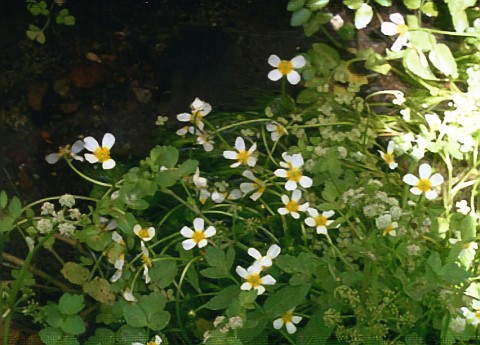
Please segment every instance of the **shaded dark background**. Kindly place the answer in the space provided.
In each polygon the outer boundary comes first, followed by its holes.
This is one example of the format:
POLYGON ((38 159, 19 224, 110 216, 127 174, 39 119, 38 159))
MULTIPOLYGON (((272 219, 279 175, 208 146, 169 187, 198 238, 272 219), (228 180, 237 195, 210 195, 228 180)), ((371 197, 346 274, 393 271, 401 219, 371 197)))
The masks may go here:
POLYGON ((114 133, 117 139, 114 149, 116 160, 135 161, 145 156, 151 147, 160 141, 155 123, 157 115, 165 115, 174 120, 177 113, 188 111, 190 103, 197 97, 210 103, 215 110, 241 111, 258 101, 258 94, 277 92, 279 85, 267 80, 269 54, 276 54, 288 60, 309 47, 301 28, 292 28, 289 23, 290 14, 286 9, 287 0, 157 0, 130 1, 68 0, 64 6, 76 17, 76 25, 69 27, 53 23, 46 31, 46 43, 42 45, 26 39, 25 32, 29 24, 43 25, 45 17, 33 17, 27 10, 23 1, 1 0, 0 5, 0 143, 0 189, 25 201, 66 193, 87 193, 90 187, 73 174, 63 161, 53 166, 44 162, 44 156, 81 137, 91 135, 99 139, 106 132, 114 133), (93 53, 101 59, 100 63, 87 58, 86 53, 93 53))

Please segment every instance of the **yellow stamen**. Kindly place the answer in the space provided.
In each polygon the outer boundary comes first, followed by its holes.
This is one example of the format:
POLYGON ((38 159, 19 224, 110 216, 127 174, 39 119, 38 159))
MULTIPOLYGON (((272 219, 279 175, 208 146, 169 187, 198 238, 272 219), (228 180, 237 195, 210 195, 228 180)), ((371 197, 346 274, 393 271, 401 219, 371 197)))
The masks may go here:
POLYGON ((237 160, 242 164, 246 165, 248 162, 248 158, 249 160, 250 155, 247 150, 242 150, 238 152, 237 156, 237 160))
POLYGON ((193 124, 194 120, 197 123, 201 122, 203 115, 201 111, 196 111, 198 112, 192 112, 190 119, 190 120, 193 124))
POLYGON ((152 342, 149 342, 145 345, 158 345, 155 341, 151 341, 152 342))
POLYGON ((431 185, 431 181, 427 178, 421 178, 423 179, 419 179, 419 180, 417 183, 417 188, 421 191, 425 193, 426 192, 430 191, 432 187, 431 185))
POLYGON ((325 226, 327 222, 327 217, 326 217, 323 215, 317 215, 314 220, 315 220, 315 225, 318 226, 325 226))
POLYGON ((289 61, 283 60, 279 63, 278 68, 278 69, 282 75, 286 75, 292 72, 294 68, 293 69, 293 64, 289 61))
POLYGON ((294 200, 290 200, 286 205, 286 209, 290 212, 297 212, 299 208, 299 204, 295 201, 294 200))
POLYGON ((108 148, 104 147, 99 147, 97 148, 96 148, 93 154, 99 161, 99 162, 103 162, 106 161, 110 159, 110 151, 108 148))
POLYGON ((382 157, 384 161, 388 164, 390 164, 394 162, 394 154, 388 153, 383 153, 383 156, 382 157))
POLYGON ((404 36, 408 31, 408 26, 405 24, 397 24, 397 31, 400 36, 404 36))
POLYGON ((300 180, 303 175, 302 171, 298 168, 293 167, 288 170, 287 171, 286 176, 287 174, 287 179, 290 181, 299 182, 300 180))
POLYGON ((395 228, 394 224, 393 223, 391 224, 386 228, 384 229, 383 234, 384 235, 386 235, 393 231, 395 228))
POLYGON ((203 230, 196 230, 192 236, 193 241, 198 244, 201 241, 206 238, 204 233, 203 230))
POLYGON ((150 256, 144 255, 143 254, 141 259, 143 264, 148 266, 151 267, 152 265, 151 261, 149 257, 150 256))
POLYGON ((142 239, 144 239, 150 237, 150 235, 148 231, 148 229, 143 228, 138 231, 138 236, 142 239))
POLYGON ((288 312, 281 317, 282 321, 286 324, 288 323, 292 323, 293 318, 293 314, 292 312, 288 312))
POLYGON ((285 134, 285 130, 283 126, 278 125, 275 127, 277 134, 278 132, 279 136, 281 136, 285 134))
POLYGON ((259 274, 260 273, 252 273, 251 275, 247 276, 246 281, 254 288, 260 286, 262 283, 262 279, 259 274))

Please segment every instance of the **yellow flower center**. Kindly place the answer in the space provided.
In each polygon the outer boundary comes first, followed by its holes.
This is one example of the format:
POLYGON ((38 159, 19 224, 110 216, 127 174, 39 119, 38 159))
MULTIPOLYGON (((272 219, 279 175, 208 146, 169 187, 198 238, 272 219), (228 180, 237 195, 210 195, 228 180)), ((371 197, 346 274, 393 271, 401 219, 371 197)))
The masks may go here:
POLYGON ((100 162, 104 163, 102 162, 109 160, 110 158, 110 151, 108 148, 104 147, 99 147, 94 150, 94 155, 99 161, 100 162))
POLYGON ((198 244, 201 241, 206 238, 204 233, 203 230, 196 230, 192 236, 193 241, 198 244))
POLYGON ((404 36, 408 31, 408 26, 405 24, 397 24, 397 32, 398 32, 400 36, 404 36))
POLYGON ((290 168, 287 172, 286 174, 289 181, 299 182, 303 174, 301 170, 297 168, 290 168))
POLYGON ((244 150, 242 150, 238 152, 237 156, 237 160, 242 164, 246 165, 248 163, 249 155, 248 151, 244 150))
POLYGON ((275 129, 276 129, 276 131, 279 135, 280 136, 284 135, 285 134, 285 130, 284 127, 283 127, 279 125, 277 125, 275 129))
POLYGON ((151 261, 149 257, 150 256, 144 255, 143 254, 141 259, 143 264, 148 266, 151 267, 152 265, 151 261))
POLYGON ((254 288, 260 286, 262 283, 262 279, 259 274, 260 273, 252 273, 251 275, 247 276, 246 281, 254 288))
POLYGON ((158 345, 155 341, 151 341, 152 342, 149 342, 145 345, 158 345))
POLYGON ((430 189, 431 191, 431 181, 427 178, 421 178, 423 179, 419 179, 419 180, 417 183, 417 187, 420 191, 424 192, 424 193, 429 191, 430 189))
POLYGON ((282 321, 286 324, 288 323, 292 323, 293 315, 293 313, 292 312, 288 312, 281 317, 282 321))
POLYGON ((283 60, 279 63, 278 68, 278 69, 282 75, 286 75, 292 72, 293 70, 293 64, 289 61, 283 60))
POLYGON ((257 191, 263 194, 266 188, 262 185, 256 182, 253 183, 254 189, 259 190, 257 191))
POLYGON ((384 161, 388 164, 390 164, 394 162, 394 154, 388 153, 384 153, 383 156, 384 161))
POLYGON ((316 226, 325 226, 327 222, 327 218, 323 215, 317 215, 315 218, 315 222, 316 226))
POLYGON ((286 209, 290 212, 297 212, 299 208, 299 204, 295 201, 294 200, 290 200, 286 205, 286 209))
POLYGON ((480 310, 477 310, 475 313, 475 318, 480 319, 480 310))
POLYGON ((203 115, 201 111, 195 111, 197 112, 192 112, 190 119, 190 120, 193 124, 194 120, 197 124, 202 121, 203 115))
POLYGON ((384 229, 383 234, 384 235, 386 235, 393 231, 395 228, 393 223, 391 224, 386 228, 384 229))
POLYGON ((143 228, 139 230, 138 235, 141 239, 144 239, 149 237, 150 235, 148 231, 148 229, 143 228))

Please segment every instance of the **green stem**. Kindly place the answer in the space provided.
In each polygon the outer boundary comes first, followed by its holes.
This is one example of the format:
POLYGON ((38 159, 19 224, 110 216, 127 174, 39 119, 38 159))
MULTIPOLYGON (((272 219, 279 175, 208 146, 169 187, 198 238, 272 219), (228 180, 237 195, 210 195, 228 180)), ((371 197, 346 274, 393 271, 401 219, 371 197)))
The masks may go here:
POLYGON ((268 118, 264 118, 260 119, 257 119, 247 120, 239 122, 222 127, 218 129, 217 128, 217 132, 220 132, 233 128, 243 125, 256 123, 261 122, 272 122, 272 119, 268 118))
POLYGON ((178 325, 183 331, 183 338, 186 338, 188 343, 190 343, 190 342, 186 336, 187 333, 183 325, 180 314, 180 299, 181 287, 190 266, 201 257, 195 257, 189 261, 183 270, 179 280, 176 297, 176 314, 178 325))
POLYGON ((79 176, 92 183, 95 184, 105 187, 111 188, 114 186, 111 184, 102 182, 94 179, 86 175, 81 172, 73 165, 69 159, 66 159, 67 163, 72 169, 73 171, 79 175, 79 176))
POLYGON ((219 130, 209 122, 205 120, 204 121, 207 125, 215 134, 225 146, 228 149, 232 148, 231 147, 228 143, 223 137, 220 133, 220 130, 219 130))
MULTIPOLYGON (((30 266, 30 264, 34 256, 41 247, 54 235, 54 231, 52 231, 41 239, 32 251, 30 251, 25 259, 24 263, 20 270, 19 274, 13 285, 7 304, 8 308, 6 313, 8 313, 3 321, 4 325, 3 326, 4 330, 3 335, 3 345, 9 345, 9 338, 11 322, 16 299, 30 266)), ((4 317, 5 313, 1 316, 4 317)))
POLYGON ((417 29, 413 28, 409 28, 409 31, 422 31, 440 34, 448 35, 453 36, 472 37, 480 37, 480 34, 476 33, 458 32, 447 31, 434 29, 426 28, 419 28, 417 29))
POLYGON ((318 124, 300 125, 294 125, 288 126, 285 128, 289 129, 296 128, 294 129, 301 128, 314 128, 327 126, 342 125, 354 125, 354 123, 348 122, 333 122, 335 123, 318 124))

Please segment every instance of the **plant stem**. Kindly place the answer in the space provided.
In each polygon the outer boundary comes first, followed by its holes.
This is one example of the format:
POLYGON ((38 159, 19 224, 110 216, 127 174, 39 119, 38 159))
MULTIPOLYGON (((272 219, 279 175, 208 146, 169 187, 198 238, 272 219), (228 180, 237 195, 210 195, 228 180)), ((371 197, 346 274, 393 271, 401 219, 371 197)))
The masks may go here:
POLYGON ((89 177, 81 172, 73 165, 69 159, 66 159, 67 163, 73 171, 79 175, 79 176, 92 183, 95 184, 105 187, 111 188, 114 186, 111 184, 102 182, 89 177))

